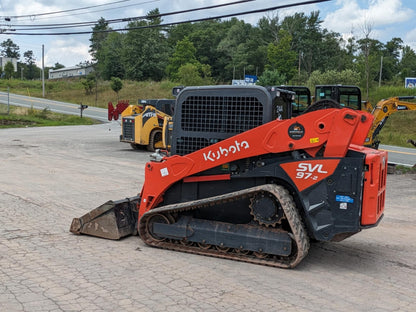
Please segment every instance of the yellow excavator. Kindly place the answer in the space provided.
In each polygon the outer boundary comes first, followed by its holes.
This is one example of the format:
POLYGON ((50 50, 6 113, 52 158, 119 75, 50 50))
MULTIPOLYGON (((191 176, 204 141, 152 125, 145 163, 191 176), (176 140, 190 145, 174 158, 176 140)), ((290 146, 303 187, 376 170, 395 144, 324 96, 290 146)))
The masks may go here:
MULTIPOLYGON (((416 110, 416 102, 410 102, 410 100, 416 99, 416 96, 399 96, 381 100, 374 107, 369 101, 362 101, 360 88, 356 86, 346 85, 317 85, 315 88, 315 95, 313 100, 308 101, 313 103, 311 105, 319 101, 322 106, 322 100, 327 100, 326 104, 326 108, 335 108, 348 107, 357 110, 367 111, 373 115, 374 117, 373 123, 367 135, 365 142, 365 146, 373 147, 377 149, 380 142, 377 137, 390 115, 396 112, 416 110)), ((302 96, 307 96, 308 92, 310 95, 309 89, 305 86, 288 86, 287 88, 302 96)), ((408 142, 413 143, 410 139, 408 142)))
POLYGON ((375 107, 373 108, 371 112, 374 117, 374 120, 369 132, 365 141, 365 145, 369 145, 377 148, 380 142, 377 138, 377 136, 382 128, 385 124, 389 116, 395 112, 416 110, 416 102, 411 102, 407 101, 416 99, 416 96, 399 96, 397 97, 393 97, 379 101, 375 107))

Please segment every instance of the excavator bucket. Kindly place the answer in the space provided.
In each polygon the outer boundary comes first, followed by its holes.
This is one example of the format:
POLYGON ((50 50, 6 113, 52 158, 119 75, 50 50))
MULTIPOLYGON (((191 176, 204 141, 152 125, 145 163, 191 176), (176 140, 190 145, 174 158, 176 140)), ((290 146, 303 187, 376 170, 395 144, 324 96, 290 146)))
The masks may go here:
POLYGON ((76 234, 84 234, 103 238, 116 240, 126 236, 137 234, 137 226, 138 214, 137 205, 140 201, 140 196, 136 196, 134 197, 128 198, 116 201, 111 201, 111 200, 96 208, 79 218, 74 218, 69 231, 76 234))

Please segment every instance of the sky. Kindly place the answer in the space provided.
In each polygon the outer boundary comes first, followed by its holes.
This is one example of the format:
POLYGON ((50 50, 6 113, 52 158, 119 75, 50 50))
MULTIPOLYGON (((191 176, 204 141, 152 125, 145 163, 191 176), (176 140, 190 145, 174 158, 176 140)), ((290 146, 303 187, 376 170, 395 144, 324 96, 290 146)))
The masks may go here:
MULTIPOLYGON (((0 0, 0 42, 10 39, 19 46, 22 62, 24 51, 32 50, 38 66, 42 65, 42 44, 44 48, 44 65, 51 67, 56 63, 69 67, 92 59, 88 52, 90 43, 91 34, 67 35, 11 35, 7 33, 26 33, 32 32, 41 33, 71 32, 78 31, 90 31, 92 26, 72 28, 47 30, 19 30, 23 28, 30 28, 39 25, 86 22, 96 22, 101 16, 107 20, 147 15, 150 10, 158 8, 161 13, 165 13, 226 3, 235 2, 239 0, 80 0, 65 1, 59 0, 0 0)), ((258 20, 263 16, 273 16, 277 14, 282 19, 299 11, 309 15, 313 11, 319 11, 323 27, 331 31, 339 32, 345 38, 352 36, 359 38, 363 37, 366 29, 371 30, 370 37, 385 43, 397 36, 416 51, 416 0, 332 0, 326 2, 304 5, 265 13, 236 16, 241 20, 256 25, 258 20)), ((204 10, 183 14, 179 14, 163 18, 164 22, 171 22, 216 16, 231 13, 242 12, 257 9, 302 2, 308 0, 256 0, 250 2, 231 5, 215 9, 204 10)), ((126 26, 126 22, 110 24, 111 28, 122 28, 126 26)))

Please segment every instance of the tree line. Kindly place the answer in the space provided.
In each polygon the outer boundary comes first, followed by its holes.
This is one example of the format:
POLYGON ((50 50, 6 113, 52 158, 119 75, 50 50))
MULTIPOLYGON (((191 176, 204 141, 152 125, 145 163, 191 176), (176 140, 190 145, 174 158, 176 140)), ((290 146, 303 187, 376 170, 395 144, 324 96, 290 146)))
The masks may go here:
POLYGON ((344 39, 341 34, 323 28, 321 19, 318 11, 308 14, 298 13, 280 19, 278 15, 264 17, 254 26, 236 18, 182 24, 169 27, 163 26, 158 9, 148 12, 147 19, 129 22, 125 33, 107 32, 111 29, 105 19, 100 19, 94 27, 94 32, 90 39, 90 51, 98 73, 102 78, 108 80, 112 77, 135 80, 156 80, 169 79, 183 84, 230 83, 232 79, 244 79, 245 74, 260 76, 260 84, 312 84, 326 80, 330 83, 348 83, 368 87, 378 83, 389 84, 402 84, 405 77, 416 76, 416 52, 409 46, 404 45, 402 38, 394 37, 385 44, 371 37, 371 27, 367 24, 362 25, 360 33, 344 39))
MULTIPOLYGON (((34 54, 32 50, 28 50, 23 53, 23 61, 17 61, 17 71, 15 71, 14 65, 10 61, 3 65, 2 78, 8 79, 13 78, 18 78, 30 80, 36 79, 40 79, 41 69, 35 65, 36 60, 34 54)), ((20 60, 21 55, 20 52, 20 47, 10 39, 7 39, 0 44, 0 55, 4 57, 10 58, 14 58, 20 60)))
MULTIPOLYGON (((246 74, 258 76, 261 85, 334 83, 355 84, 367 89, 376 84, 402 84, 405 77, 416 76, 416 53, 411 47, 404 44, 402 38, 394 37, 385 44, 371 37, 371 25, 362 25, 360 32, 345 39, 340 34, 324 28, 318 11, 309 14, 297 13, 280 19, 277 14, 261 18, 255 26, 235 18, 224 20, 214 20, 170 26, 164 26, 157 8, 148 13, 146 19, 129 22, 125 32, 111 32, 111 28, 104 18, 97 21, 90 39, 90 52, 95 70, 96 78, 107 80, 114 78, 142 81, 147 80, 158 81, 168 79, 184 85, 193 85, 230 83, 232 79, 243 79, 246 74)), ((33 54, 29 51, 24 53, 25 61, 21 66, 26 66, 24 72, 27 79, 36 77, 33 68, 33 54)), ((2 44, 1 54, 10 57, 10 51, 2 44)))

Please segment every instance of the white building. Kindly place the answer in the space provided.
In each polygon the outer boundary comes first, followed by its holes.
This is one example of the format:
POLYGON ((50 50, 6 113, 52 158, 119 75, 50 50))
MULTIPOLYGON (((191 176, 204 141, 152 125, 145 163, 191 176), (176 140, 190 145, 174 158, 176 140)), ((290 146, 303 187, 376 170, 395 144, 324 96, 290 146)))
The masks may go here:
POLYGON ((82 66, 84 67, 78 66, 74 66, 72 67, 68 67, 55 70, 50 69, 49 72, 49 79, 67 78, 74 77, 78 77, 85 76, 92 72, 93 72, 93 66, 82 66))
POLYGON ((17 58, 1 57, 0 58, 0 65, 3 72, 4 70, 4 68, 7 63, 10 62, 12 63, 14 67, 14 71, 17 72, 17 58))

